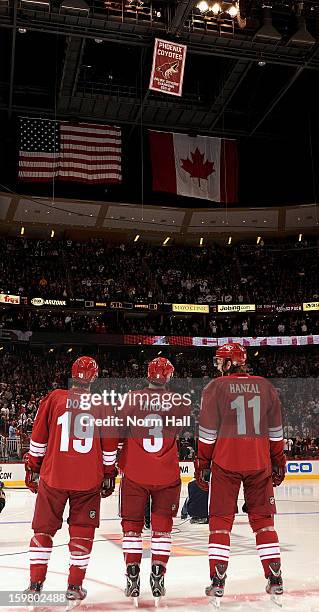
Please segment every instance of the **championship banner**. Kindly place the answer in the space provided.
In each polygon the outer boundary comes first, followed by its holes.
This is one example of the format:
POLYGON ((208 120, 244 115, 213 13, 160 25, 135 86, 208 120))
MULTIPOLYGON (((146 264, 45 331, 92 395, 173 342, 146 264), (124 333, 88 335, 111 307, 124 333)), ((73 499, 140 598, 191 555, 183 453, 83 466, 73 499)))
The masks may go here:
POLYGON ((255 304, 219 304, 218 307, 218 311, 219 313, 232 312, 252 312, 256 310, 256 308, 255 304))
POLYGON ((312 302, 310 303, 303 303, 303 310, 306 311, 318 311, 319 309, 319 302, 312 302))
POLYGON ((207 304, 172 304, 172 310, 173 312, 186 313, 204 313, 208 314, 209 312, 209 305, 207 304))
POLYGON ((183 80, 186 56, 187 46, 155 38, 155 43, 153 57, 153 62, 149 87, 150 91, 151 90, 178 96, 182 95, 183 80))

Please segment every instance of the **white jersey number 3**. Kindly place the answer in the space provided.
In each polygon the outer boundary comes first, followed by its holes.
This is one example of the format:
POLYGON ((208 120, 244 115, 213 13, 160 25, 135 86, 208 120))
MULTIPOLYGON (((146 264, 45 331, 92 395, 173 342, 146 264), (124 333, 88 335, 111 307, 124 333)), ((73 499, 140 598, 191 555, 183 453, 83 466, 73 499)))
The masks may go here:
MULTIPOLYGON (((90 414, 82 413, 75 416, 73 432, 75 438, 72 442, 73 449, 77 452, 84 454, 90 452, 93 445, 94 423, 90 417, 90 414)), ((61 432, 60 451, 63 452, 68 452, 70 443, 70 433, 72 412, 65 412, 57 419, 57 424, 62 426, 61 432)))
POLYGON ((163 420, 161 416, 149 414, 144 420, 144 426, 149 429, 149 434, 150 438, 143 438, 143 446, 144 450, 150 453, 154 453, 160 451, 163 446, 163 420))

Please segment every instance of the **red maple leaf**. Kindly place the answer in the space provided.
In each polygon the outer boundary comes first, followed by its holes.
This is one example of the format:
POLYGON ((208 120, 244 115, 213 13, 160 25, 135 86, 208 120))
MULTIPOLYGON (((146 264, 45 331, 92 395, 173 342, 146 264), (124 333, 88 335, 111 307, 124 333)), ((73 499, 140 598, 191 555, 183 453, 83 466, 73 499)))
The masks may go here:
POLYGON ((190 154, 192 159, 181 159, 182 164, 182 168, 193 178, 197 178, 200 187, 200 179, 208 180, 208 178, 214 171, 215 173, 214 163, 207 160, 204 163, 204 154, 200 153, 199 149, 196 148, 195 152, 190 154))

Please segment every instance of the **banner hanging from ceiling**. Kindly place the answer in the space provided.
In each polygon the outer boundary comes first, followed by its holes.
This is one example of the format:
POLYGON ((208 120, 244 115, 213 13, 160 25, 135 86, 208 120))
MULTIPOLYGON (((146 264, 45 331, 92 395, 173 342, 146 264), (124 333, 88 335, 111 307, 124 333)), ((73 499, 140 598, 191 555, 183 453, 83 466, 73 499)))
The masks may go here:
POLYGON ((160 39, 155 39, 155 43, 153 57, 153 62, 149 87, 152 90, 177 96, 181 96, 183 83, 187 46, 170 42, 160 39))

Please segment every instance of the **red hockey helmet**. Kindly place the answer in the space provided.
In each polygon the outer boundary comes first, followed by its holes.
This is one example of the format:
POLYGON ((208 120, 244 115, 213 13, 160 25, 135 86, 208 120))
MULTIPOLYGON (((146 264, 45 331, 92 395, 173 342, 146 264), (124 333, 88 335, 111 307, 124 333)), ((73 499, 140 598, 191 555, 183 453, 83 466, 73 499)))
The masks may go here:
POLYGON ((231 360, 233 366, 240 366, 245 364, 247 359, 247 353, 245 348, 241 344, 237 343, 228 343, 230 344, 225 344, 217 349, 215 356, 215 359, 231 360))
POLYGON ((147 376, 150 382, 153 382, 159 384, 166 384, 170 379, 173 375, 174 371, 174 367, 170 361, 166 358, 162 357, 159 357, 152 360, 148 365, 148 371, 147 376))
POLYGON ((71 372, 72 374, 72 379, 76 380, 82 383, 92 383, 98 376, 98 366, 96 362, 93 358, 86 356, 79 357, 73 364, 71 372))

